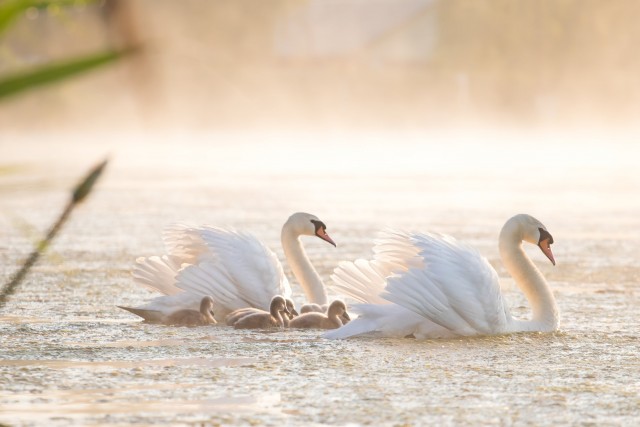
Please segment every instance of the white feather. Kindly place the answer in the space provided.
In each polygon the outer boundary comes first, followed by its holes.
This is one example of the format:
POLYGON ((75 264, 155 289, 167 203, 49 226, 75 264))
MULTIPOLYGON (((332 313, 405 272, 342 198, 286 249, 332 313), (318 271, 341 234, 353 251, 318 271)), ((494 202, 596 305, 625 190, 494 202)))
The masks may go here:
POLYGON ((331 286, 337 293, 364 303, 377 304, 387 304, 388 302, 380 296, 386 285, 388 278, 394 274, 404 271, 411 267, 419 267, 423 265, 422 260, 418 255, 418 249, 413 245, 410 234, 391 230, 384 230, 374 242, 374 258, 370 260, 359 259, 353 262, 341 262, 332 275, 333 282, 331 286))
POLYGON ((357 307, 362 312, 361 316, 340 328, 325 335, 329 338, 342 338, 373 332, 394 336, 403 336, 411 334, 417 338, 431 338, 462 335, 468 336, 528 331, 552 331, 557 329, 559 316, 553 293, 542 275, 522 249, 522 241, 539 245, 551 262, 556 263, 550 248, 553 239, 540 222, 529 215, 521 214, 509 219, 502 228, 499 240, 500 254, 506 267, 532 306, 533 316, 532 320, 517 320, 512 318, 502 296, 496 271, 476 250, 449 236, 429 233, 387 233, 376 243, 374 260, 340 264, 334 275, 336 286, 346 294, 362 301, 376 301, 380 296, 392 304, 367 304, 357 307), (384 285, 380 281, 384 276, 384 285))
POLYGON ((481 334, 491 334, 503 330, 507 321, 497 274, 485 258, 474 249, 448 236, 425 233, 414 235, 413 239, 427 268, 420 269, 414 268, 399 276, 390 278, 384 293, 384 298, 419 314, 460 335, 481 334))
POLYGON ((217 318, 222 318, 235 309, 247 307, 255 307, 268 310, 271 299, 277 294, 289 298, 291 294, 290 286, 279 261, 274 253, 253 235, 219 227, 203 226, 197 227, 180 224, 173 224, 164 231, 163 236, 168 255, 139 258, 132 272, 135 282, 151 290, 165 294, 138 308, 146 310, 154 310, 167 314, 182 308, 198 309, 202 297, 209 295, 215 299, 214 310, 217 318))
POLYGON ((136 283, 152 291, 156 291, 166 295, 173 295, 182 291, 175 284, 175 276, 180 267, 180 262, 179 258, 172 256, 164 255, 162 256, 141 257, 136 260, 136 263, 131 273, 136 283))

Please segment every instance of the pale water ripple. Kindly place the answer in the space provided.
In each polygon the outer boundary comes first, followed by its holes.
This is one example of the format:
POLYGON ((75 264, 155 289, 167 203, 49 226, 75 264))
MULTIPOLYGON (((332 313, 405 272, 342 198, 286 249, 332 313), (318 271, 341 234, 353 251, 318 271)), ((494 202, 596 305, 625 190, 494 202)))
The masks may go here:
MULTIPOLYGON (((213 154, 206 154, 212 167, 205 169, 196 144, 176 159, 155 156, 144 169, 129 157, 115 159, 112 168, 91 201, 79 210, 0 315, 0 423, 16 426, 167 425, 548 425, 637 425, 640 421, 640 334, 638 202, 640 179, 632 168, 610 166, 610 171, 594 170, 575 162, 558 187, 561 170, 555 165, 545 180, 520 183, 533 191, 523 196, 508 172, 486 171, 480 166, 461 178, 457 164, 419 173, 410 169, 381 176, 370 170, 307 176, 299 171, 220 173, 213 154), (278 242, 280 227, 287 215, 296 210, 313 211, 327 223, 338 248, 305 239, 309 253, 325 280, 340 260, 369 255, 375 232, 386 226, 447 232, 471 242, 497 266, 508 300, 516 313, 527 315, 526 303, 499 263, 495 236, 507 216, 524 210, 540 218, 554 234, 557 267, 553 268, 535 251, 529 252, 553 285, 562 315, 561 332, 433 341, 364 338, 338 342, 323 340, 317 331, 240 332, 227 327, 177 328, 144 324, 114 306, 139 304, 153 296, 133 284, 128 271, 135 257, 161 252, 160 229, 175 220, 231 225, 251 230, 282 255, 278 242), (612 182, 616 190, 595 183, 594 175, 612 182), (621 186, 619 176, 629 176, 621 186)), ((0 177, 0 258, 3 281, 7 279, 63 205, 70 182, 84 170, 85 162, 71 162, 70 170, 40 170, 44 157, 33 160, 30 168, 0 177), (45 177, 56 171, 62 177, 50 183, 45 177)), ((171 153, 170 147, 160 146, 159 153, 171 153)), ((295 286, 298 302, 302 292, 295 286)))

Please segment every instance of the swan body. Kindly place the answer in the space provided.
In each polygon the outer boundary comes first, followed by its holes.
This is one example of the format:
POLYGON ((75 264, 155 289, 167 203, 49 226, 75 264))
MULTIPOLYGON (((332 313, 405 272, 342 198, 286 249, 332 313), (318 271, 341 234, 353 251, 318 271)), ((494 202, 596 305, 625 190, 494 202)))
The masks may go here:
POLYGON ((289 313, 285 299, 281 296, 275 296, 272 300, 270 306, 270 312, 260 312, 247 315, 240 319, 233 325, 235 329, 263 329, 276 327, 285 328, 285 323, 284 319, 289 313))
MULTIPOLYGON (((250 307, 268 311, 272 295, 282 295, 288 299, 291 294, 291 288, 276 254, 251 234, 233 229, 211 226, 192 226, 177 224, 166 229, 163 236, 167 254, 137 259, 132 274, 135 282, 146 288, 164 294, 143 305, 136 308, 134 313, 152 322, 179 309, 196 309, 203 296, 211 295, 215 301, 214 308, 216 319, 221 321, 234 310, 250 307)), ((326 232, 326 225, 314 215, 300 212, 291 215, 282 228, 282 244, 287 258, 307 297, 313 302, 326 303, 326 291, 323 284, 304 251, 299 237, 305 235, 315 236, 335 246, 333 241, 326 232)))
POLYGON ((389 231, 383 233, 374 248, 374 258, 369 261, 360 260, 350 263, 341 263, 333 275, 336 290, 363 303, 352 308, 360 316, 341 328, 324 334, 326 338, 338 339, 369 333, 398 337, 413 336, 419 339, 501 334, 530 331, 550 332, 557 329, 559 321, 558 309, 551 290, 541 273, 523 251, 522 242, 536 244, 555 266, 555 261, 550 246, 554 240, 542 223, 529 215, 519 214, 509 219, 500 232, 499 249, 504 265, 528 300, 533 312, 531 320, 519 320, 512 317, 501 293, 497 274, 487 260, 471 247, 447 235, 428 233, 408 233, 389 231))
MULTIPOLYGON (((228 326, 233 326, 239 320, 248 315, 259 313, 268 313, 270 312, 251 307, 239 309, 232 312, 226 316, 225 321, 228 326)), ((294 304, 292 300, 286 297, 285 301, 287 309, 289 312, 283 319, 286 328, 288 325, 288 321, 299 315, 295 308, 294 304)))
POLYGON ((334 329, 343 326, 342 318, 349 320, 345 303, 339 300, 335 300, 330 305, 326 314, 318 312, 307 312, 291 320, 289 323, 289 328, 305 328, 328 329, 334 329))

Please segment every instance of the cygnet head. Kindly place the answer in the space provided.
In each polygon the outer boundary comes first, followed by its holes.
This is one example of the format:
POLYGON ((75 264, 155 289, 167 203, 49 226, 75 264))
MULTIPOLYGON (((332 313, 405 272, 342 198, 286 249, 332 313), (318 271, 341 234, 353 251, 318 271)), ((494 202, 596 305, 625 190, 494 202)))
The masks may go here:
POLYGON ((340 300, 334 300, 330 305, 328 309, 328 316, 331 317, 335 316, 342 317, 348 320, 351 320, 347 312, 346 304, 340 300))
POLYGON ((210 296, 206 296, 202 298, 200 306, 200 311, 203 315, 204 314, 208 312, 213 318, 214 314, 213 309, 214 305, 214 301, 212 297, 210 296))
POLYGON ((335 247, 337 245, 327 233, 327 227, 319 218, 314 215, 302 212, 292 214, 284 225, 283 229, 288 229, 299 235, 315 236, 331 244, 335 247))
POLYGON ((270 312, 275 318, 278 313, 283 312, 287 314, 291 314, 287 308, 286 300, 282 296, 278 295, 274 297, 273 297, 270 304, 270 312))
POLYGON ((291 299, 287 298, 286 299, 286 307, 288 310, 291 318, 292 317, 297 316, 300 314, 296 311, 294 303, 291 299))
POLYGON ((503 228, 503 230, 511 228, 511 224, 516 225, 520 231, 522 240, 538 246, 544 254, 551 262, 554 266, 556 264, 550 245, 554 243, 554 239, 543 224, 538 220, 530 215, 526 214, 519 214, 509 219, 503 228))

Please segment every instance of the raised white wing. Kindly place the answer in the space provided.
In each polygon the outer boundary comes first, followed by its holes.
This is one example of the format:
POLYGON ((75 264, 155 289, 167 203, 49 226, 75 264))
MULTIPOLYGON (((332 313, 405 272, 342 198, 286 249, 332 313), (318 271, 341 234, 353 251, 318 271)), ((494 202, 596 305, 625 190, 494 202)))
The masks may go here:
POLYGON ((497 274, 485 258, 474 249, 449 236, 436 234, 412 234, 411 239, 419 250, 419 254, 425 263, 423 268, 413 267, 401 274, 390 278, 382 296, 386 299, 424 317, 450 331, 459 335, 493 334, 503 331, 507 322, 507 312, 501 295, 497 274))
POLYGON ((193 226, 180 223, 175 223, 167 227, 163 232, 163 240, 168 254, 175 258, 179 259, 182 264, 194 264, 203 259, 203 257, 210 258, 214 256, 202 238, 202 231, 208 227, 193 226))
POLYGON ((394 274, 404 272, 413 267, 423 267, 423 262, 419 255, 419 249, 413 243, 408 233, 390 230, 384 230, 374 242, 374 256, 372 260, 359 259, 354 262, 341 262, 332 275, 333 283, 331 287, 338 293, 364 303, 377 304, 388 304, 388 302, 380 296, 387 283, 387 279, 394 274))
POLYGON ((152 291, 156 291, 166 295, 174 295, 183 291, 176 286, 176 277, 180 269, 185 265, 194 263, 201 259, 213 258, 213 255, 200 236, 198 227, 178 223, 168 226, 163 232, 163 239, 167 251, 167 255, 138 258, 132 270, 132 275, 136 283, 152 291))
POLYGON ((202 257, 194 264, 186 266, 179 271, 177 278, 177 287, 200 296, 210 295, 219 304, 230 310, 246 307, 253 307, 268 310, 271 299, 277 294, 288 298, 291 294, 290 286, 276 255, 253 235, 233 230, 216 227, 199 227, 199 235, 212 256, 202 257))
POLYGON ((181 264, 180 259, 166 255, 162 256, 141 257, 136 260, 136 263, 131 272, 135 282, 152 291, 156 291, 166 295, 174 295, 183 291, 175 286, 176 281, 175 278, 179 269, 181 264))

